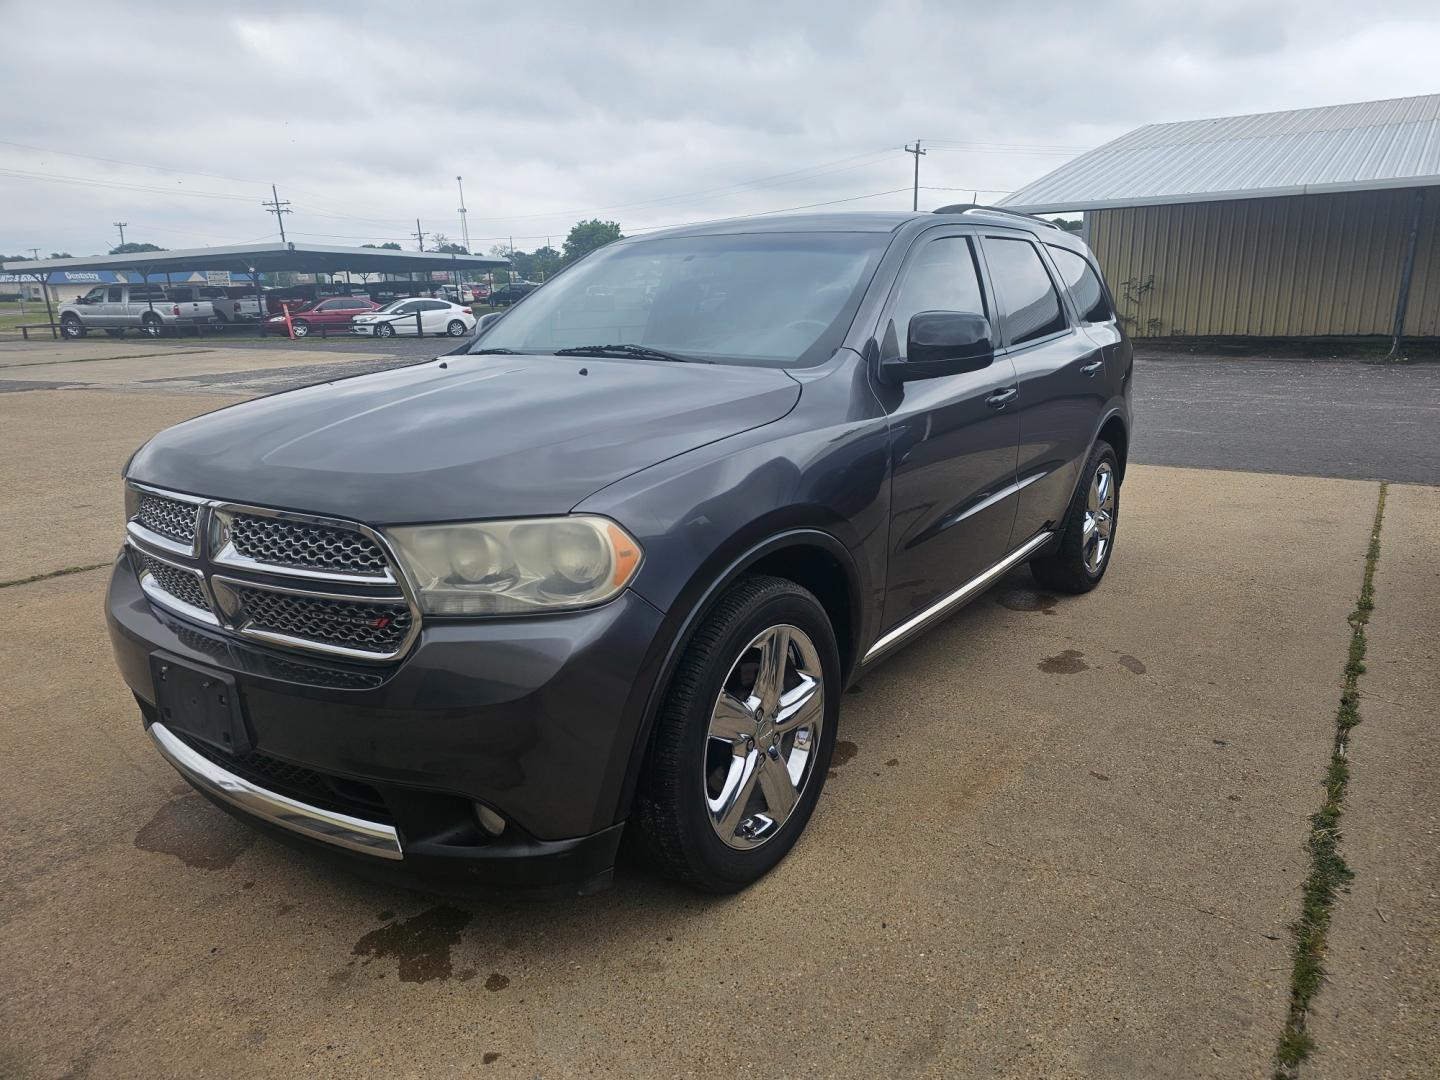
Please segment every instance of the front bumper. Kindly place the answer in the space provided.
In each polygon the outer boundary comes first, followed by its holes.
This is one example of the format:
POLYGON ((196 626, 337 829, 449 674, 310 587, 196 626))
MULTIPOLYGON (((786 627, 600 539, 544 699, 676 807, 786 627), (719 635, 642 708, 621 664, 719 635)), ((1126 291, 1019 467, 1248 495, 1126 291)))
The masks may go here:
POLYGON ((143 594, 127 559, 120 558, 112 574, 106 609, 115 656, 159 751, 203 794, 236 816, 312 850, 332 852, 405 881, 438 888, 523 885, 585 891, 609 879, 625 809, 620 805, 646 700, 658 669, 660 613, 630 591, 601 607, 570 614, 427 624, 405 660, 386 666, 333 663, 253 644, 157 609, 143 594), (160 717, 151 658, 156 653, 233 678, 248 746, 239 756, 215 749, 186 732, 184 716, 160 717), (504 819, 505 829, 493 836, 477 814, 477 804, 504 819))

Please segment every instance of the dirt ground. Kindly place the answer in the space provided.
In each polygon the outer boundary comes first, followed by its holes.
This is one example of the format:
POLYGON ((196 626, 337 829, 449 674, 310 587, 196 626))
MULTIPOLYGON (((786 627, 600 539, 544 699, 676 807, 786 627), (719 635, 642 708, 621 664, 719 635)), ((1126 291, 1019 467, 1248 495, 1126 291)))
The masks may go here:
MULTIPOLYGON (((735 898, 701 898, 623 866, 609 893, 565 903, 461 903, 367 884, 256 835, 197 797, 154 752, 110 657, 101 612, 105 579, 121 535, 119 467, 149 432, 240 398, 251 357, 203 361, 220 382, 136 389, 134 370, 110 383, 1 394, 0 583, 98 564, 0 590, 0 1077, 676 1076, 1268 1077, 1291 992, 1291 925, 1299 912, 1310 815, 1317 811, 1379 487, 1377 481, 1134 465, 1127 479, 1115 561, 1102 588, 1079 599, 1045 595, 1023 570, 874 672, 844 702, 834 772, 806 837, 772 876, 735 898)), ((1440 1049, 1435 972, 1440 969, 1438 676, 1440 488, 1390 484, 1344 845, 1357 877, 1335 908, 1329 971, 1311 1026, 1319 1044, 1302 1075, 1431 1077, 1440 1049)))

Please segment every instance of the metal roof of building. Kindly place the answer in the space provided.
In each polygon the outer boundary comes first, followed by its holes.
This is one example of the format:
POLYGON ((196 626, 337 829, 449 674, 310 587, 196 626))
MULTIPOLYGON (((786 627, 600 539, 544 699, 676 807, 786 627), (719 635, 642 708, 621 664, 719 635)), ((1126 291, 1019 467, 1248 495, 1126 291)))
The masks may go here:
POLYGON ((1440 94, 1145 126, 1084 154, 1005 198, 1001 206, 1036 213, 1432 185, 1440 184, 1440 94))
POLYGON ((508 260, 489 257, 435 252, 412 252, 378 248, 353 248, 291 244, 255 244, 89 257, 7 262, 4 267, 5 272, 33 277, 51 271, 116 271, 133 270, 145 273, 158 273, 216 269, 254 270, 264 273, 279 271, 314 272, 382 272, 401 273, 437 270, 473 270, 508 266, 508 260))

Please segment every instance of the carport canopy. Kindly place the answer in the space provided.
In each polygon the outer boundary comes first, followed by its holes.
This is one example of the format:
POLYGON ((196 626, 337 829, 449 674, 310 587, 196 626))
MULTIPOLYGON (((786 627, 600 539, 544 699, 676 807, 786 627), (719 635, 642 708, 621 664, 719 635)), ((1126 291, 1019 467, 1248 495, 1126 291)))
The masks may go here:
MULTIPOLYGON (((303 246, 288 242, 281 244, 253 244, 87 257, 18 261, 6 264, 5 271, 45 282, 52 271, 134 271, 147 281, 150 274, 218 270, 253 273, 256 290, 260 290, 260 276, 267 272, 330 273, 344 272, 406 274, 435 271, 485 270, 509 266, 508 260, 459 253, 397 251, 393 249, 303 246)), ((51 310, 48 288, 44 292, 48 314, 51 310)))
POLYGON ((306 273, 339 273, 344 272, 404 274, 433 271, 487 270, 508 266, 507 260, 475 255, 386 249, 315 246, 288 244, 253 244, 89 257, 7 262, 4 270, 18 275, 41 276, 54 271, 127 271, 154 273, 224 270, 265 273, 283 271, 306 273))

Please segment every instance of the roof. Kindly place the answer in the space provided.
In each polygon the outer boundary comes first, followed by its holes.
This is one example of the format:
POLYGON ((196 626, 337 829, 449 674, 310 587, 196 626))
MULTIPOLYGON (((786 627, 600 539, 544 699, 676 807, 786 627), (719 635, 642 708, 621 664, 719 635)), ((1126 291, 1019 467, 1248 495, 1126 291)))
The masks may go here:
POLYGON ((1435 185, 1440 184, 1440 94, 1388 100, 1144 126, 1079 157, 1007 197, 1000 205, 1035 213, 1435 185))
POLYGON ((963 204, 966 209, 925 211, 834 211, 826 213, 758 215, 700 222, 637 234, 624 238, 627 243, 655 238, 746 233, 845 232, 891 233, 911 223, 937 224, 936 215, 957 216, 963 213, 970 222, 1014 227, 1049 228, 1049 223, 1041 220, 1019 221, 1015 212, 1009 209, 963 204))
MULTIPOLYGON (((142 276, 137 272, 101 271, 88 270, 84 271, 50 271, 46 277, 47 283, 53 285, 85 285, 139 282, 142 276)), ((151 273, 146 280, 152 283, 183 285, 197 284, 204 285, 210 284, 205 270, 186 272, 173 272, 168 276, 163 273, 151 273)), ((31 274, 20 275, 9 271, 0 271, 0 283, 12 284, 35 283, 37 278, 31 274)), ((231 281, 246 282, 250 281, 248 273, 231 271, 231 281)))
POLYGON ((385 272, 400 273, 439 270, 485 269, 508 266, 508 260, 482 256, 400 251, 388 249, 306 246, 288 244, 255 244, 118 255, 8 262, 3 269, 8 273, 34 276, 48 271, 134 271, 157 273, 215 269, 312 272, 385 272))

